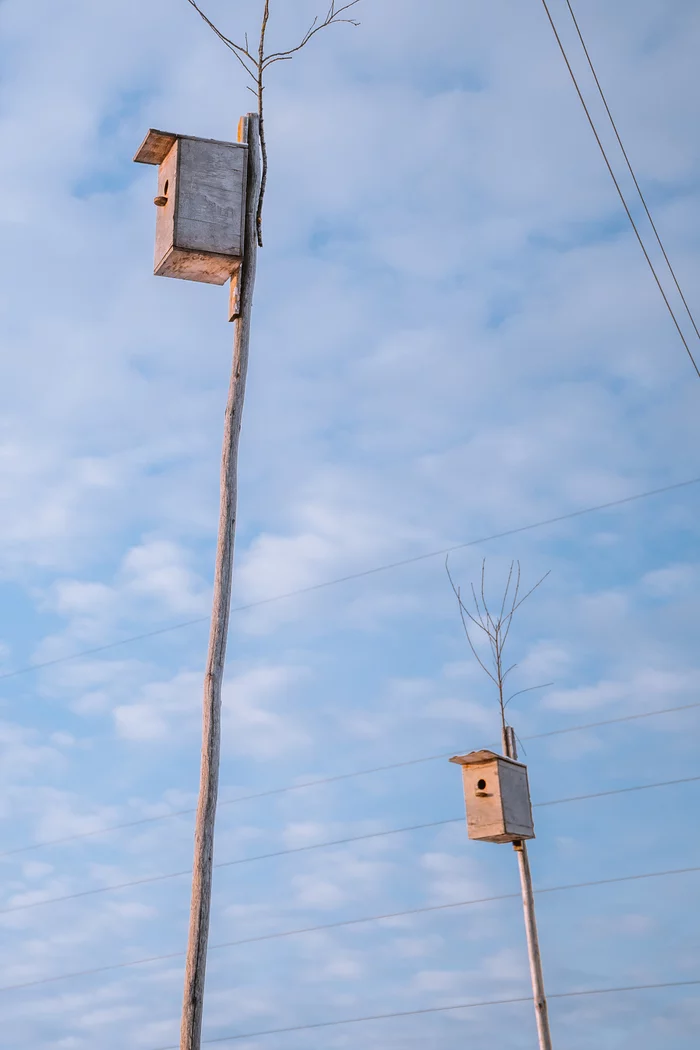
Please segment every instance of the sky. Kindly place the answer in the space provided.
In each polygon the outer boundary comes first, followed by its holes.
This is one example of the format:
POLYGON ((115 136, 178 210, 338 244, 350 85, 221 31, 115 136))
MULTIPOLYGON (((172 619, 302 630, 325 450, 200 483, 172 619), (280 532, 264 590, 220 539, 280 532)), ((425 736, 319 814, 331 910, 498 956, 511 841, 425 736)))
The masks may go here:
MULTIPOLYGON (((509 710, 529 768, 537 837, 530 847, 554 1045, 569 1050, 691 1050, 700 1024, 698 948, 697 746, 700 483, 488 541, 487 537, 699 478, 700 385, 634 238, 538 1, 361 0, 358 27, 334 26, 268 76, 270 178, 256 288, 250 370, 242 438, 236 573, 224 699, 224 734, 204 1040, 269 1050, 415 1050, 458 1038, 518 1050, 537 1045, 531 1002, 444 1010, 457 1004, 527 999, 531 990, 513 850, 467 839, 459 771, 446 756, 499 744, 494 690, 467 649, 443 555, 410 561, 455 545, 449 570, 464 589, 485 570, 490 601, 498 601, 512 560, 520 561, 524 586, 550 574, 519 613, 510 638, 514 690, 552 683, 514 698, 509 710), (305 1026, 415 1010, 426 1013, 309 1029, 305 1026), (662 984, 673 987, 577 996, 568 993, 662 984)), ((0 5, 0 331, 0 916, 3 1043, 11 1050, 156 1050, 177 1045, 200 744, 201 688, 217 526, 219 453, 232 343, 226 289, 153 277, 155 171, 130 160, 149 127, 228 140, 253 102, 241 69, 185 1, 4 0, 0 5)), ((579 0, 574 6, 626 146, 692 310, 700 311, 700 155, 697 70, 700 10, 691 0, 579 0)), ((626 193, 631 191, 562 0, 550 6, 626 193)), ((271 44, 294 45, 318 10, 315 0, 272 3, 271 44)), ((227 34, 255 36, 260 0, 207 0, 205 10, 227 34)))

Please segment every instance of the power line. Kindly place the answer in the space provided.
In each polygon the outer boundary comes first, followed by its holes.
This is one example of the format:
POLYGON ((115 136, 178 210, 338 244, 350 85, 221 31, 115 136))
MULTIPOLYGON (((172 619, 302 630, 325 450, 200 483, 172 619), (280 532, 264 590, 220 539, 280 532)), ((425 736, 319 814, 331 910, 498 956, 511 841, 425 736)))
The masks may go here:
MULTIPOLYGON (((214 864, 214 868, 225 868, 342 845, 463 822, 465 817, 460 816, 375 832, 279 850, 214 864)), ((94 888, 56 897, 12 906, 0 909, 0 915, 78 899, 173 879, 191 874, 191 868, 187 870, 148 876, 114 885, 94 888)), ((651 789, 678 785, 700 781, 700 775, 677 779, 610 790, 536 803, 533 807, 543 807, 589 800, 651 789)))
POLYGON ((697 336, 700 340, 700 331, 686 299, 650 211, 644 194, 639 183, 614 119, 599 79, 570 0, 565 0, 592 74, 621 151, 648 219, 675 285, 697 336))
POLYGON ((556 729, 537 734, 522 737, 523 741, 542 739, 577 731, 603 727, 620 723, 634 721, 653 716, 684 711, 700 707, 699 701, 694 703, 650 711, 637 713, 578 726, 556 729))
MULTIPOLYGON (((700 483, 700 476, 688 480, 564 514, 434 551, 378 566, 232 608, 231 613, 244 612, 269 604, 321 590, 397 568, 403 567, 478 545, 548 526, 684 488, 700 483)), ((209 617, 201 617, 129 637, 51 660, 39 662, 0 674, 0 681, 68 662, 209 621, 209 617)))
MULTIPOLYGON (((324 777, 240 796, 219 802, 220 807, 311 788, 378 773, 444 759, 456 752, 452 750, 370 768, 324 777)), ((92 830, 30 844, 0 852, 0 858, 98 836, 121 830, 129 829, 196 813, 193 807, 92 830)), ((528 735, 521 738, 524 742, 614 725, 666 714, 682 712, 700 707, 700 701, 689 704, 644 712, 528 735)))
POLYGON ((662 787, 673 786, 700 780, 700 776, 697 777, 681 778, 645 785, 641 785, 624 788, 620 788, 555 800, 536 803, 532 807, 545 807, 579 801, 590 800, 609 796, 616 795, 662 787))
MULTIPOLYGON (((399 1011, 305 1024, 211 1038, 201 1040, 205 1044, 229 1042, 245 1039, 260 1038, 265 1036, 297 1032, 393 1018, 409 1017, 474 1008, 533 1002, 531 996, 525 996, 502 999, 452 1004, 444 1006, 419 1008, 411 1010, 399 1011)), ((548 994, 548 999, 563 999, 567 998, 675 988, 696 986, 700 984, 700 980, 688 980, 638 985, 622 986, 611 988, 585 989, 567 992, 548 994)), ((156 1050, 178 1050, 178 1045, 170 1045, 156 1050)))
MULTIPOLYGON (((346 927, 449 910, 469 906, 521 898, 519 893, 509 893, 494 896, 420 907, 378 915, 367 916, 254 936, 208 946, 210 951, 319 932, 346 927)), ((185 951, 174 952, 67 973, 7 986, 0 987, 0 993, 20 990, 56 982, 184 957, 185 951)), ((559 892, 648 879, 666 877, 700 872, 699 866, 688 868, 637 874, 536 889, 534 893, 541 894, 559 892)))
POLYGON ((637 239, 662 297, 693 367, 700 379, 700 367, 696 361, 691 350, 647 250, 611 164, 587 105, 550 11, 547 0, 542 0, 543 5, 560 50, 579 98, 608 170, 637 239))

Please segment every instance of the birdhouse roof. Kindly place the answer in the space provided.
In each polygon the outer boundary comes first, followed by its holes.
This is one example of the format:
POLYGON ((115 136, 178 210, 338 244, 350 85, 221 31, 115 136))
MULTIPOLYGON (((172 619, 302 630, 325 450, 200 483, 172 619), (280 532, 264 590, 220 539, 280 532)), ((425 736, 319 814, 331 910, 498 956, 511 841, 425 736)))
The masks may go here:
POLYGON ((162 163, 179 136, 174 133, 166 132, 150 128, 145 138, 134 157, 135 162, 154 165, 158 165, 162 163))
POLYGON ((486 749, 483 749, 463 755, 452 756, 448 761, 465 766, 474 766, 484 764, 496 760, 503 762, 511 763, 515 765, 522 765, 522 763, 503 755, 486 749))
POLYGON ((202 143, 209 143, 247 150, 247 144, 240 142, 230 142, 193 136, 188 136, 154 129, 150 129, 134 157, 134 162, 155 165, 160 165, 165 159, 173 146, 178 139, 185 139, 202 143))

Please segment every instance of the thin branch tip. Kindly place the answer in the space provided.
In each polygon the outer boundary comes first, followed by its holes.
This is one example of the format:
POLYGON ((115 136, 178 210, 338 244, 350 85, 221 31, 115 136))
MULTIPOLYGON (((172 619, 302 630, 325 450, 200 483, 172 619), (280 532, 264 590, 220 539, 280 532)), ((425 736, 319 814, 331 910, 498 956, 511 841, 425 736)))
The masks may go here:
POLYGON ((356 27, 361 24, 354 19, 340 17, 358 4, 361 0, 349 0, 340 7, 336 7, 336 0, 332 0, 323 21, 316 15, 299 44, 285 51, 266 53, 265 46, 267 29, 270 16, 270 0, 265 0, 260 27, 257 56, 251 52, 247 32, 243 37, 244 43, 240 44, 226 36, 212 21, 199 6, 196 0, 186 0, 203 21, 235 56, 241 66, 254 82, 256 89, 251 89, 258 99, 259 134, 262 164, 261 181, 256 216, 257 245, 263 246, 262 227, 263 204, 267 185, 268 167, 268 156, 264 122, 263 98, 265 87, 264 75, 267 69, 276 62, 287 61, 306 46, 317 33, 331 25, 344 23, 356 27))
POLYGON ((474 582, 470 583, 474 612, 466 607, 461 596, 461 588, 457 586, 450 572, 447 556, 445 566, 450 584, 457 599, 460 616, 468 643, 473 654, 482 669, 496 686, 502 726, 506 727, 505 709, 515 697, 531 691, 549 686, 553 683, 528 687, 514 692, 506 700, 504 687, 507 677, 518 667, 516 662, 504 669, 504 652, 515 613, 537 588, 544 582, 551 570, 544 574, 527 593, 521 596, 521 568, 519 560, 511 562, 498 613, 492 613, 486 594, 486 561, 482 558, 480 589, 478 594, 474 582), (488 639, 493 665, 493 673, 484 663, 474 646, 469 629, 469 622, 481 629, 488 639))

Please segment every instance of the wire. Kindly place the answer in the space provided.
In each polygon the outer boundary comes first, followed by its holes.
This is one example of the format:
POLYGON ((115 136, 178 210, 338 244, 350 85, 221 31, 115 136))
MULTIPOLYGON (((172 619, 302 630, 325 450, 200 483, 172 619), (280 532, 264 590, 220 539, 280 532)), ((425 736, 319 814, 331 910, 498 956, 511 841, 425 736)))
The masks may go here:
MULTIPOLYGON (((420 555, 388 563, 309 586, 232 608, 231 613, 245 612, 269 604, 321 590, 397 568, 407 566, 474 546, 548 526, 684 488, 700 483, 700 476, 691 479, 557 516, 420 555)), ((0 674, 0 680, 5 680, 151 638, 160 635, 210 621, 208 617, 201 617, 140 634, 65 656, 33 664, 0 674)))
MULTIPOLYGON (((455 753, 455 749, 445 752, 342 774, 334 775, 240 796, 219 802, 219 807, 235 805, 244 802, 310 788, 378 773, 444 759, 455 753)), ((129 829, 183 816, 190 816, 197 811, 193 807, 167 813, 49 840, 45 840, 0 852, 0 858, 48 847, 60 845, 121 830, 129 829)), ((548 731, 521 737, 524 742, 639 720, 660 715, 700 708, 700 701, 690 704, 677 706, 548 731)))
MULTIPOLYGON (((346 927, 442 911, 451 909, 520 898, 521 893, 508 893, 494 896, 421 907, 401 911, 337 921, 313 926, 259 935, 208 946, 210 951, 319 932, 346 927)), ((19 990, 81 977, 184 957, 187 952, 179 951, 125 962, 116 963, 79 971, 61 974, 12 985, 0 987, 0 993, 19 990)), ((654 878, 666 877, 699 872, 700 866, 657 872, 645 873, 535 889, 536 894, 552 893, 654 878)))
POLYGON ((599 798, 650 789, 687 783, 700 780, 700 776, 695 777, 682 778, 645 785, 614 789, 556 800, 534 803, 533 808, 540 807, 544 807, 599 798))
POLYGON ((601 98, 627 166, 663 256, 696 334, 700 340, 700 331, 686 299, 650 211, 617 127, 580 28, 570 0, 566 1, 571 17, 601 98))
MULTIPOLYGON (((378 1014, 271 1029, 204 1039, 202 1044, 210 1044, 257 1038, 275 1034, 282 1034, 372 1021, 415 1016, 482 1007, 533 1002, 531 995, 504 999, 461 1003, 442 1006, 421 1008, 403 1011, 396 1011, 378 1014)), ((608 988, 590 989, 548 994, 547 999, 561 999, 577 997, 696 986, 700 984, 700 980, 688 980, 608 988)), ((158 1050, 178 1050, 178 1044, 155 1049, 158 1050)))
POLYGON ((598 728, 620 723, 638 720, 658 715, 683 711, 700 707, 700 702, 695 702, 690 704, 644 712, 637 713, 612 719, 604 720, 579 726, 558 729, 523 737, 524 741, 546 738, 586 729, 598 728))
POLYGON ((645 258, 686 351, 697 374, 700 379, 700 369, 686 340, 681 327, 656 271, 615 174, 587 105, 547 4, 547 0, 541 0, 560 50, 585 113, 608 170, 645 258))
MULTIPOLYGON (((463 822, 464 816, 450 818, 316 843, 251 856, 214 864, 214 868, 224 868, 342 845, 463 822)), ((100 894, 168 880, 192 874, 191 869, 149 876, 114 885, 89 889, 66 895, 11 906, 0 910, 1 915, 100 894)), ((583 801, 639 791, 700 781, 700 775, 666 781, 611 790, 536 803, 533 808, 583 801)))

